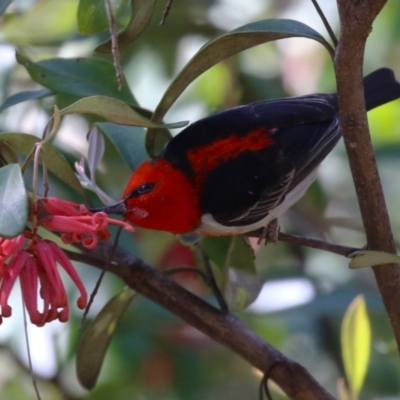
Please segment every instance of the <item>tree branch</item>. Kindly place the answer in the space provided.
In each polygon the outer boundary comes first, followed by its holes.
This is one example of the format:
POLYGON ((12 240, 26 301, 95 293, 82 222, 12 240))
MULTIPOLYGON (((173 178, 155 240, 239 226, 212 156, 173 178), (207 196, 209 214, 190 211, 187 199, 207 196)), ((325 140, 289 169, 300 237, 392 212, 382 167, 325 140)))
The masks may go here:
MULTIPOLYGON (((126 252, 121 249, 117 249, 114 254, 113 261, 106 267, 108 271, 114 273, 126 282, 128 286, 173 313, 217 342, 227 347, 246 360, 252 365, 262 371, 271 371, 270 376, 282 389, 287 395, 296 400, 330 400, 334 399, 325 389, 318 384, 305 368, 289 359, 260 338, 244 325, 240 320, 230 313, 226 314, 215 308, 169 279, 162 273, 149 266, 141 260, 126 252)), ((101 243, 87 254, 68 252, 68 256, 73 260, 84 262, 100 268, 104 268, 104 261, 110 253, 112 245, 101 243)))
MULTIPOLYGON (((341 35, 335 58, 335 69, 337 78, 340 121, 359 204, 368 243, 368 249, 395 253, 396 251, 385 201, 368 129, 363 91, 362 77, 363 59, 366 40, 372 29, 372 23, 386 2, 386 0, 338 0, 339 11, 341 26, 341 35)), ((400 302, 400 269, 389 265, 375 266, 374 271, 379 288, 394 331, 398 346, 400 349, 400 314, 397 309, 400 302)))

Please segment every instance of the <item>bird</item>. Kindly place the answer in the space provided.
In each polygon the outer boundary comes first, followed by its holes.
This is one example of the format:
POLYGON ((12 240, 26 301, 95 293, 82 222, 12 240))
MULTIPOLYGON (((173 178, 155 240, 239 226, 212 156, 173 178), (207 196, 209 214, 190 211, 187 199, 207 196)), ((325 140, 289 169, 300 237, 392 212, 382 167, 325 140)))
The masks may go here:
MULTIPOLYGON (((303 196, 316 177, 318 167, 335 146, 342 136, 339 122, 337 94, 311 94, 303 96, 266 100, 235 107, 194 122, 172 138, 158 156, 141 164, 131 175, 122 196, 122 200, 111 206, 98 209, 107 213, 122 214, 124 219, 136 226, 179 234, 194 232, 207 236, 239 235, 265 228, 279 217, 303 196)), ((391 69, 381 68, 366 76, 364 82, 366 109, 370 110, 400 97, 400 85, 391 69)))

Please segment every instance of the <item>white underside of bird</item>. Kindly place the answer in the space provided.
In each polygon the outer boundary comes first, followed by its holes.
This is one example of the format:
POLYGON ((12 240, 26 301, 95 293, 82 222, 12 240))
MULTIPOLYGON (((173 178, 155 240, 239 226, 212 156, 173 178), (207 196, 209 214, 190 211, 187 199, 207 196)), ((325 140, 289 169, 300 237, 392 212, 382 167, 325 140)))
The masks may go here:
POLYGON ((264 218, 252 224, 244 226, 225 226, 216 221, 211 214, 204 214, 201 219, 202 222, 196 232, 203 235, 219 236, 230 235, 237 235, 253 231, 267 227, 269 223, 283 214, 295 203, 303 196, 316 177, 316 168, 312 173, 292 190, 286 194, 284 200, 267 214, 264 218))

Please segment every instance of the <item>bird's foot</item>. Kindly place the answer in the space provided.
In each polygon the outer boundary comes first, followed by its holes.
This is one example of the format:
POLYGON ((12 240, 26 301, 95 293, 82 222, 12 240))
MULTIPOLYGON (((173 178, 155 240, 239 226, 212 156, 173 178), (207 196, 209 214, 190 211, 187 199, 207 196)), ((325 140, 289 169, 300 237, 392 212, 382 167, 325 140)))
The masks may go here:
POLYGON ((277 219, 273 219, 266 227, 264 227, 257 243, 258 245, 262 245, 263 240, 266 246, 269 242, 274 244, 278 241, 279 231, 280 230, 277 219))

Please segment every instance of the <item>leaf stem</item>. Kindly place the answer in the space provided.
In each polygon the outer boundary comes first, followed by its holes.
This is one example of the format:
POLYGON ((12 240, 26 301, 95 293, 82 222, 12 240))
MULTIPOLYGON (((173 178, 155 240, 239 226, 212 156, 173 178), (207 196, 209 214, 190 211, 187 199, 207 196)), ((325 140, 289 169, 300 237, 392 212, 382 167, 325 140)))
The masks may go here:
POLYGON ((333 31, 333 30, 324 14, 317 1, 318 0, 311 0, 326 29, 333 43, 335 48, 336 48, 338 44, 338 40, 336 36, 333 31))
POLYGON ((160 25, 166 24, 165 23, 167 18, 170 12, 172 5, 173 0, 168 0, 168 1, 164 10, 162 18, 159 24, 160 25))

